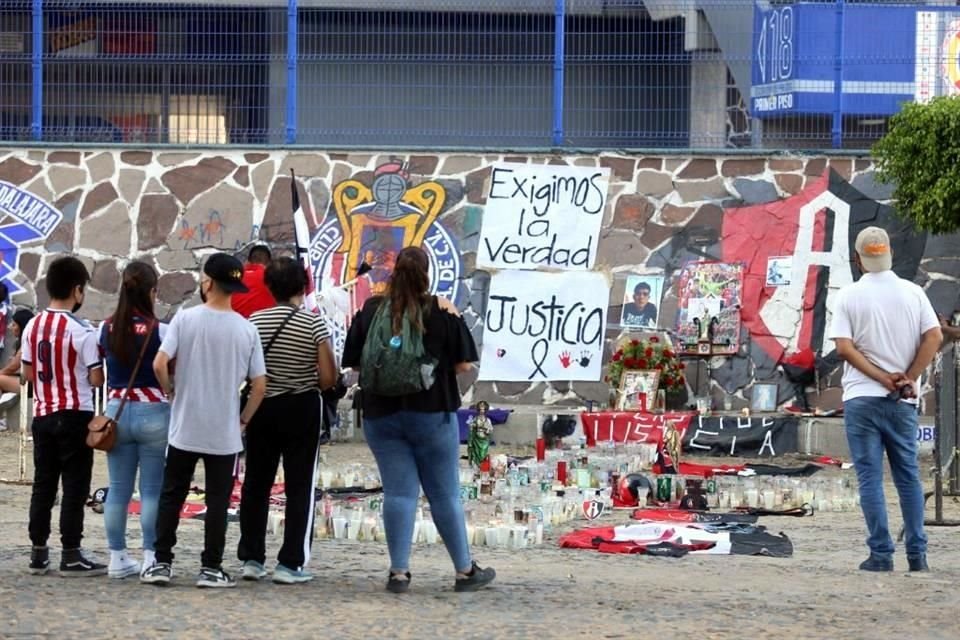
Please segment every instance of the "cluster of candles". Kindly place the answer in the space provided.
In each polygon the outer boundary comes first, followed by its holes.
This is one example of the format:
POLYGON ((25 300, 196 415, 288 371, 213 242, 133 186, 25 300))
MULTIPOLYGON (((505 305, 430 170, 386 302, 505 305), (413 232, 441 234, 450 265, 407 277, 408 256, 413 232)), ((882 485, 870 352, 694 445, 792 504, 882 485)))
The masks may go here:
POLYGON ((714 483, 715 491, 711 492, 709 482, 707 492, 708 506, 712 509, 722 510, 743 507, 782 510, 809 505, 816 511, 852 511, 859 508, 859 493, 855 478, 850 474, 839 476, 831 474, 821 477, 758 476, 754 477, 716 476, 714 483))
POLYGON ((782 476, 737 476, 719 475, 709 479, 671 475, 657 475, 654 499, 661 503, 679 501, 686 492, 695 492, 705 494, 708 508, 717 511, 723 511, 747 508, 757 508, 769 510, 788 510, 808 505, 815 511, 850 511, 859 508, 859 496, 855 477, 831 475, 817 478, 782 476))
MULTIPOLYGON (((466 504, 464 510, 467 539, 473 545, 519 549, 542 544, 545 532, 556 526, 582 516, 580 511, 583 501, 601 492, 575 489, 561 496, 553 495, 545 497, 539 504, 529 504, 514 496, 501 496, 489 501, 476 500, 466 504)), ((317 508, 313 538, 370 542, 386 542, 386 535, 382 512, 382 496, 363 499, 335 500, 327 493, 317 508)), ((431 516, 429 506, 424 500, 417 510, 412 542, 430 545, 440 542, 438 530, 431 516)), ((269 530, 276 536, 283 536, 284 520, 283 511, 271 511, 269 518, 269 530)), ((605 490, 603 498, 609 502, 609 490, 605 490)))
MULTIPOLYGON (((640 442, 606 447, 545 450, 536 458, 512 459, 504 455, 493 456, 480 470, 464 463, 460 469, 460 491, 468 540, 473 545, 519 549, 542 544, 545 532, 576 519, 584 519, 583 503, 598 499, 608 508, 612 506, 611 492, 617 478, 636 472, 648 472, 656 459, 657 446, 640 442)), ((725 511, 741 508, 788 509, 809 505, 816 511, 853 511, 860 506, 855 479, 847 475, 826 474, 822 477, 755 476, 749 477, 720 475, 707 479, 671 475, 649 476, 656 484, 656 501, 677 502, 694 486, 705 495, 710 510, 725 511)), ((386 542, 381 494, 337 499, 329 492, 317 506, 314 533, 316 539, 386 542)), ((380 478, 375 465, 351 464, 322 467, 319 478, 322 489, 351 488, 373 490, 380 488, 380 478)), ((430 545, 440 542, 438 530, 432 519, 427 501, 421 497, 411 542, 430 545)), ((269 526, 274 535, 283 535, 283 512, 270 513, 269 526)), ((283 482, 282 470, 276 481, 283 482)))
MULTIPOLYGON (((517 549, 542 544, 545 531, 582 516, 583 501, 597 498, 611 505, 609 482, 612 474, 624 474, 649 469, 656 456, 656 446, 648 444, 632 444, 618 449, 599 449, 549 450, 543 459, 512 459, 504 455, 494 456, 482 470, 463 464, 460 470, 460 492, 464 507, 467 536, 471 544, 517 549)), ((317 506, 314 531, 315 539, 328 539, 385 542, 386 536, 382 514, 382 495, 336 499, 328 492, 317 506)), ((319 480, 323 489, 351 488, 376 489, 380 484, 379 475, 374 465, 350 464, 322 467, 319 480)), ((425 500, 418 508, 412 542, 435 545, 440 537, 425 500)), ((283 511, 275 511, 270 513, 269 528, 276 535, 283 535, 283 511)), ((285 480, 280 472, 276 482, 285 480)))
POLYGON ((591 489, 603 489, 609 486, 613 476, 649 470, 656 459, 656 446, 652 444, 636 443, 628 446, 590 449, 583 447, 572 449, 548 449, 541 460, 525 459, 511 461, 507 456, 500 455, 492 457, 489 464, 477 469, 462 466, 460 472, 461 493, 464 500, 482 499, 486 496, 519 495, 536 500, 545 495, 568 488, 591 489))

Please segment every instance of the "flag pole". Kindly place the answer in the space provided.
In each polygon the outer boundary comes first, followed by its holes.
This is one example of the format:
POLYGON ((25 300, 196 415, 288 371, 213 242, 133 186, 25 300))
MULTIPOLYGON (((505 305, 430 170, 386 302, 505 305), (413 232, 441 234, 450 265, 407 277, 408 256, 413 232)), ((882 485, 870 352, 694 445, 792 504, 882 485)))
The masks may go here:
POLYGON ((291 206, 294 225, 295 248, 296 258, 301 264, 308 276, 308 281, 303 303, 304 308, 313 313, 320 313, 316 295, 316 284, 310 264, 309 249, 310 240, 309 235, 309 227, 300 200, 295 171, 291 167, 291 206))
POLYGON ((22 483, 26 481, 26 451, 28 426, 28 385, 26 381, 21 380, 19 402, 19 427, 18 456, 19 466, 18 481, 22 483))

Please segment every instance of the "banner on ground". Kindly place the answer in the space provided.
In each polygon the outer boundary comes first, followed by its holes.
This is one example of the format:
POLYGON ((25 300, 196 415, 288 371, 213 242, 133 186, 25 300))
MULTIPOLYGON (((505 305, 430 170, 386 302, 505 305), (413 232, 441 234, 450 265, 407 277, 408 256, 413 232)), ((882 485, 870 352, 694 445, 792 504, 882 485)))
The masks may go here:
POLYGON ((643 412, 612 412, 581 412, 581 421, 588 446, 594 446, 598 443, 613 441, 619 443, 629 442, 659 444, 663 441, 663 431, 668 421, 674 423, 681 432, 685 431, 694 414, 688 413, 673 413, 655 414, 643 412))
POLYGON ((791 416, 764 416, 760 417, 718 416, 698 417, 691 420, 683 437, 683 449, 688 452, 715 456, 724 455, 746 457, 774 457, 787 453, 798 452, 798 418, 791 416))
POLYGON ((671 420, 682 433, 683 451, 708 455, 724 455, 744 457, 773 457, 798 451, 798 418, 791 416, 699 416, 688 413, 675 413, 659 414, 620 412, 584 412, 580 416, 588 446, 608 441, 661 444, 666 423, 671 420))
POLYGON ((476 264, 481 267, 503 269, 531 269, 547 267, 571 270, 590 270, 595 262, 600 230, 608 193, 609 168, 495 163, 492 167, 476 264))
POLYGON ((599 381, 601 377, 602 353, 610 286, 606 275, 593 272, 544 272, 510 270, 497 272, 491 277, 485 322, 479 379, 503 381, 599 381))

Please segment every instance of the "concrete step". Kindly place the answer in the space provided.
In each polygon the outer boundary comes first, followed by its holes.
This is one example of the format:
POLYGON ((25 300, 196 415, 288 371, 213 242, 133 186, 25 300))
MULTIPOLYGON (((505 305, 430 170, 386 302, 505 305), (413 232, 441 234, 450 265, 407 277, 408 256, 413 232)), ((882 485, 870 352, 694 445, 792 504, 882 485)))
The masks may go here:
MULTIPOLYGON (((511 415, 506 423, 494 427, 493 440, 498 444, 514 446, 535 446, 538 431, 537 422, 557 414, 579 414, 584 408, 570 406, 514 405, 501 404, 495 408, 512 409, 511 415)), ((799 417, 798 453, 810 455, 825 455, 849 461, 850 456, 844 429, 843 418, 806 417, 799 417)), ((933 417, 921 417, 918 438, 921 454, 932 453, 933 445, 934 428, 933 417)), ((362 440, 362 433, 357 429, 356 438, 362 440)))

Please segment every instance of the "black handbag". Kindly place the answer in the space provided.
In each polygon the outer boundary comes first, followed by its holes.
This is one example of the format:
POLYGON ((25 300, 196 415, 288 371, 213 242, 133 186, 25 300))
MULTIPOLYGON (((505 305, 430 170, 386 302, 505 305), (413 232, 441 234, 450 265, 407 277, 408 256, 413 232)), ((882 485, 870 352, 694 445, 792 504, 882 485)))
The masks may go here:
POLYGON ((91 448, 108 452, 112 450, 116 443, 118 423, 127 402, 137 375, 140 369, 154 329, 157 322, 154 318, 149 326, 138 356, 116 414, 113 418, 103 415, 96 416, 89 422, 86 443, 91 448))

